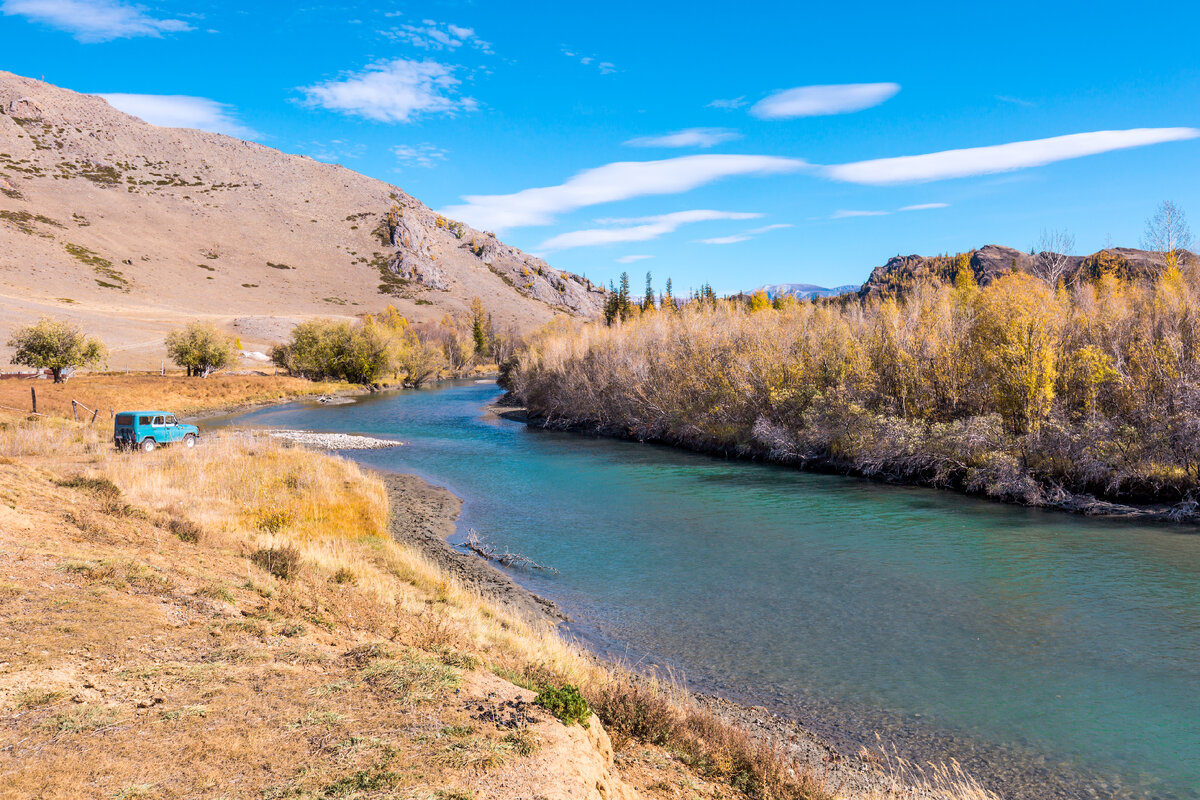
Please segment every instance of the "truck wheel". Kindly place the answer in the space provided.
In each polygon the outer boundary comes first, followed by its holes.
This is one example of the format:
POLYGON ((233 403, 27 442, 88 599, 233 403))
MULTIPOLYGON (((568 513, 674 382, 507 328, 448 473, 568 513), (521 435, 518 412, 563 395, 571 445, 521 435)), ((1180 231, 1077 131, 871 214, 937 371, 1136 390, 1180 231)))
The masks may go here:
POLYGON ((144 452, 148 453, 153 451, 156 447, 156 441, 151 438, 147 438, 143 440, 139 448, 144 452))
POLYGON ((191 434, 187 434, 183 440, 183 446, 186 448, 190 448, 194 447, 196 443, 196 439, 195 435, 191 434))

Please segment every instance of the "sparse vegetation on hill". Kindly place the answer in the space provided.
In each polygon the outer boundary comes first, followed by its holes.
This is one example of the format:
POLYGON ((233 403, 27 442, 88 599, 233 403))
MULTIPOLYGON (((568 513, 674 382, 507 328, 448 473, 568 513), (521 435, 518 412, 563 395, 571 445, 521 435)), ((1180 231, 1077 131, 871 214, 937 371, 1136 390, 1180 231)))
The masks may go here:
POLYGON ((1167 268, 1155 277, 1128 278, 1110 271, 1057 288, 1025 272, 1007 272, 980 288, 966 262, 958 265, 954 286, 931 278, 914 283, 899 297, 775 304, 695 299, 679 313, 644 313, 612 326, 557 327, 534 339, 505 378, 515 397, 548 425, 579 426, 624 436, 665 441, 696 448, 950 486, 1033 504, 1088 505, 1070 492, 1125 502, 1178 504, 1177 514, 1194 516, 1200 483, 1200 287, 1195 266, 1167 268))
POLYGON ((6 278, 0 294, 0 328, 33 322, 29 309, 67 296, 76 302, 58 305, 64 317, 89 327, 122 356, 121 366, 147 368, 159 364, 161 336, 198 316, 244 338, 249 350, 264 352, 298 321, 329 316, 331 304, 373 313, 391 301, 413 322, 436 324, 443 315, 467 314, 471 297, 480 297, 501 324, 527 331, 561 314, 587 316, 596 313, 602 298, 584 281, 460 222, 442 218, 398 188, 333 165, 212 133, 150 125, 112 108, 103 100, 0 71, 0 267, 6 278))

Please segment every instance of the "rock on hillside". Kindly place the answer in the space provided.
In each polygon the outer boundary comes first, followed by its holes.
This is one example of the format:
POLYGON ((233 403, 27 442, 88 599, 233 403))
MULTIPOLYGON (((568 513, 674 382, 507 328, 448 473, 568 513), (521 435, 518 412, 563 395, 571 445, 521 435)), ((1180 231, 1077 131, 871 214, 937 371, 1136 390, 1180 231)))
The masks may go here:
MULTIPOLYGON (((958 274, 958 256, 931 256, 910 255, 894 257, 882 266, 876 267, 859 291, 860 296, 896 294, 922 280, 932 279, 953 282, 958 274)), ((1144 277, 1157 274, 1166 266, 1161 253, 1127 248, 1108 248, 1087 256, 1066 256, 1065 278, 1069 281, 1082 276, 1095 276, 1107 271, 1126 277, 1144 277)), ((1036 272, 1039 256, 998 245, 988 245, 968 253, 971 270, 980 284, 985 285, 1010 271, 1036 272)), ((1194 254, 1184 251, 1185 263, 1197 259, 1194 254)))
POLYGON ((459 222, 442 217, 396 187, 346 169, 230 137, 196 130, 156 127, 114 109, 104 100, 0 71, 0 333, 45 314, 72 318, 106 340, 113 351, 111 367, 158 365, 164 333, 190 319, 205 318, 240 334, 245 349, 262 350, 304 318, 350 316, 378 310, 391 302, 411 320, 437 322, 447 313, 463 313, 478 296, 499 327, 531 328, 562 314, 592 316, 602 305, 602 290, 459 222))

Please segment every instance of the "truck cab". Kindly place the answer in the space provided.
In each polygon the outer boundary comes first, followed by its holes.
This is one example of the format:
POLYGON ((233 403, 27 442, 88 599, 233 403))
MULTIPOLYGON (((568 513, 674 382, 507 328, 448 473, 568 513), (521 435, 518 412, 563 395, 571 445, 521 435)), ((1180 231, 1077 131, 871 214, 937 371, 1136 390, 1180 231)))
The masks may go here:
POLYGON ((193 447, 198 441, 199 431, 196 426, 179 422, 174 414, 159 410, 149 411, 125 411, 117 413, 114 418, 114 443, 118 449, 139 449, 145 452, 153 451, 157 446, 179 443, 188 448, 193 447))

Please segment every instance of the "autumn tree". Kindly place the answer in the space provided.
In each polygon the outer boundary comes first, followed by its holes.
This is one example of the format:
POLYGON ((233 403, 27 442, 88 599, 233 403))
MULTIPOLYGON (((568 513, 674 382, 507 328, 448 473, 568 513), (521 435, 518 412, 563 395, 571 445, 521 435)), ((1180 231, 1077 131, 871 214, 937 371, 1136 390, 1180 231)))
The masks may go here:
POLYGON ((1043 231, 1034 249, 1036 252, 1032 270, 1035 275, 1043 280, 1052 288, 1056 288, 1064 278, 1072 262, 1072 252, 1075 246, 1075 237, 1064 229, 1048 229, 1043 231))
POLYGON ((1188 250, 1192 245, 1192 235, 1184 212, 1171 201, 1164 201, 1148 221, 1143 238, 1143 246, 1147 249, 1160 253, 1163 257, 1167 267, 1179 267, 1181 251, 1188 250))
POLYGON ((489 355, 488 316, 480 299, 476 296, 472 301, 470 307, 474 353, 478 356, 485 356, 489 355))
POLYGON ((176 365, 185 368, 188 376, 207 377, 214 372, 223 369, 233 361, 238 349, 233 337, 220 331, 213 324, 194 321, 182 329, 174 330, 167 334, 165 341, 168 356, 176 365))
POLYGON ((95 368, 100 366, 107 354, 107 349, 99 339, 85 335, 80 328, 65 321, 43 316, 37 323, 20 328, 13 332, 7 344, 16 350, 10 363, 41 369, 50 369, 55 384, 63 382, 65 374, 76 368, 95 368))

